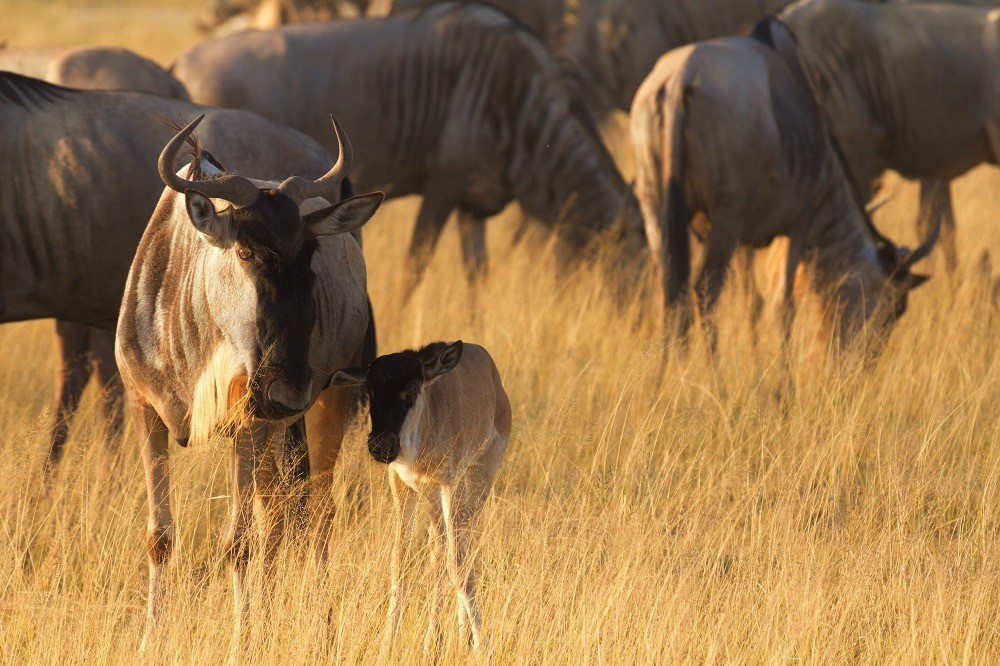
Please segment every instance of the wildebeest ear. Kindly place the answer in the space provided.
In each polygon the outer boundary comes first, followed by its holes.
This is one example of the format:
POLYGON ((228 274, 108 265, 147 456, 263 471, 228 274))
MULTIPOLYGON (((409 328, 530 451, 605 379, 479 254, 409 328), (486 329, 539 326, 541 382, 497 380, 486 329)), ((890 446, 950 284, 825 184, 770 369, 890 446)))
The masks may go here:
POLYGON ((330 380, 330 386, 356 386, 365 384, 367 381, 368 372, 367 368, 355 367, 357 368, 348 368, 337 371, 330 380))
POLYGON ((210 199, 196 190, 189 189, 184 192, 186 209, 190 220, 203 239, 213 246, 225 249, 232 246, 236 236, 231 217, 228 212, 221 214, 217 213, 210 199))
POLYGON ((463 351, 463 342, 459 340, 446 347, 438 353, 436 357, 431 360, 424 363, 424 376, 426 381, 432 380, 454 369, 460 361, 463 351))
POLYGON ((903 277, 903 283, 907 290, 911 290, 921 286, 930 280, 930 276, 922 274, 906 273, 905 277, 903 277))
POLYGON ((306 215, 304 219, 305 223, 317 236, 334 235, 351 232, 363 226, 374 214, 384 200, 384 195, 381 191, 373 193, 350 198, 335 205, 306 215))

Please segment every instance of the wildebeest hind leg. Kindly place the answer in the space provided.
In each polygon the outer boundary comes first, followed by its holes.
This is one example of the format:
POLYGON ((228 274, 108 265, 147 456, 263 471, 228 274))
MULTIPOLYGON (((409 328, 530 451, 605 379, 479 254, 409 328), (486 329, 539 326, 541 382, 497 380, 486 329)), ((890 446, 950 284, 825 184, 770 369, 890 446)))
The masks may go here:
POLYGON ((49 454, 47 464, 50 471, 54 470, 61 460, 68 435, 70 421, 78 407, 83 393, 91 375, 91 362, 88 326, 69 322, 56 321, 57 342, 59 346, 60 366, 57 378, 57 409, 52 429, 49 454))
POLYGON ((456 205, 455 191, 451 187, 429 185, 427 189, 417 218, 407 255, 404 261, 403 271, 400 283, 400 298, 403 303, 407 302, 413 291, 419 283, 436 247, 447 218, 456 205))
POLYGON ((467 280, 470 284, 474 284, 486 275, 487 267, 487 259, 485 225, 485 219, 461 208, 458 211, 458 226, 461 239, 463 260, 467 280))
POLYGON ((99 385, 102 389, 102 404, 105 417, 108 421, 108 431, 107 444, 110 450, 113 444, 117 443, 123 420, 123 395, 124 389, 115 358, 114 351, 115 333, 95 328, 90 328, 90 344, 94 369, 99 385))
MULTIPOLYGON (((729 265, 738 246, 737 240, 720 234, 713 234, 709 241, 704 261, 696 286, 699 318, 708 349, 714 359, 717 349, 717 331, 713 317, 713 311, 724 286, 729 265)), ((721 226, 714 225, 713 232, 721 226)))

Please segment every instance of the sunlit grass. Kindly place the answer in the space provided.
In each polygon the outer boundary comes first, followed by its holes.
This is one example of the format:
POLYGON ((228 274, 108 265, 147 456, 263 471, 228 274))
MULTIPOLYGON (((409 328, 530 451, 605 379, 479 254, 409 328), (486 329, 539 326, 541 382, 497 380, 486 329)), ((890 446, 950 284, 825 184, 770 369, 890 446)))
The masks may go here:
MULTIPOLYGON (((455 337, 481 343, 495 355, 515 413, 512 443, 477 541, 481 610, 497 663, 854 662, 993 662, 1000 658, 1000 491, 1000 369, 996 351, 998 314, 976 265, 984 248, 1000 258, 996 232, 1000 175, 983 168, 956 185, 962 269, 954 281, 938 276, 918 292, 879 360, 826 367, 813 358, 792 368, 792 395, 772 323, 755 349, 739 294, 728 291, 720 305, 720 360, 713 368, 700 345, 669 349, 662 374, 656 332, 640 288, 614 289, 599 266, 582 266, 570 276, 560 275, 537 249, 510 246, 511 216, 490 222, 491 276, 476 293, 465 286, 454 229, 448 230, 425 282, 405 309, 394 310, 395 288, 415 209, 413 200, 388 204, 365 231, 365 248, 383 352, 455 337)), ((0 328, 0 564, 0 658, 6 663, 134 663, 142 632, 145 595, 145 494, 136 446, 108 440, 96 401, 89 396, 73 429, 65 465, 46 496, 38 483, 52 407, 54 355, 50 323, 24 323, 0 328)), ((329 563, 321 568, 301 538, 284 552, 277 597, 271 616, 255 615, 249 663, 373 662, 387 602, 391 507, 383 469, 368 459, 360 423, 345 445, 333 499, 341 506, 329 563)), ((220 544, 228 512, 228 461, 223 443, 173 450, 173 504, 180 540, 170 570, 176 589, 158 662, 221 663, 230 655, 231 596, 220 544)), ((418 662, 430 604, 425 583, 417 583, 407 603, 397 657, 418 662)), ((912 244, 914 191, 907 185, 878 220, 889 233, 912 244)), ((466 655, 454 639, 444 645, 443 662, 462 662, 466 655)), ((110 42, 137 45, 135 35, 102 33, 110 42)))

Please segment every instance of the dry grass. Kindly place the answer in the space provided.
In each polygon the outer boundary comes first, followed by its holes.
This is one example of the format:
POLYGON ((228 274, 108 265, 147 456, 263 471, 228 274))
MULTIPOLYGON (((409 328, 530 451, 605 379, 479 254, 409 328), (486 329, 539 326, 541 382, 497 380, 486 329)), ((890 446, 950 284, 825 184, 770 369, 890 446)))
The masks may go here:
MULTIPOLYGON (((778 394, 786 379, 773 333, 753 349, 742 303, 730 293, 722 303, 722 359, 713 371, 700 351, 671 351, 664 375, 656 376, 657 348, 638 287, 620 304, 598 268, 587 267, 565 280, 527 250, 508 251, 505 221, 491 227, 492 278, 472 295, 461 278, 456 240, 450 231, 423 287, 403 313, 388 311, 414 209, 412 201, 390 203, 365 232, 371 284, 384 351, 457 336, 482 343, 495 355, 514 407, 514 437, 478 542, 482 610, 498 663, 774 661, 849 662, 996 662, 1000 657, 1000 491, 1000 369, 996 351, 999 314, 987 307, 975 261, 989 243, 995 255, 1000 193, 997 171, 981 170, 958 184, 963 270, 954 284, 940 277, 921 290, 879 361, 830 369, 809 362, 794 369, 794 395, 778 394)), ((94 400, 88 399, 70 441, 65 470, 45 497, 37 484, 52 401, 53 353, 49 323, 28 323, 0 328, 0 392, 0 657, 6 663, 133 663, 142 630, 145 589, 144 491, 137 451, 129 441, 112 457, 94 400)), ((360 424, 345 447, 335 499, 341 506, 330 565, 323 573, 301 543, 287 548, 273 614, 258 617, 248 662, 372 662, 387 601, 387 569, 391 508, 382 469, 367 459, 360 424)), ((170 572, 177 584, 159 661, 218 664, 229 655, 231 595, 219 544, 228 506, 226 449, 219 445, 175 452, 173 502, 181 541, 170 572)), ((425 589, 417 585, 406 608, 398 657, 417 662, 428 610, 425 589)), ((912 191, 906 191, 881 218, 886 227, 911 240, 912 191)), ((444 662, 464 661, 465 653, 452 641, 445 646, 444 662)))

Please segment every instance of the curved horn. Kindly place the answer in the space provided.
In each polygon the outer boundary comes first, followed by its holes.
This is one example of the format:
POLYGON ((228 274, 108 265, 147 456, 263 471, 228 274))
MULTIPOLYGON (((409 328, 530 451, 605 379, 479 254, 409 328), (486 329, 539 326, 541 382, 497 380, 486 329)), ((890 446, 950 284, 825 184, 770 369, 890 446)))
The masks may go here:
POLYGON ((310 198, 319 197, 330 199, 327 195, 333 192, 337 192, 341 182, 349 173, 353 159, 353 147, 336 118, 332 114, 330 117, 333 125, 338 145, 338 157, 337 161, 327 174, 314 181, 294 176, 288 178, 280 184, 277 190, 298 204, 310 198))
POLYGON ((250 180, 235 174, 224 174, 217 178, 201 181, 189 181, 178 176, 174 170, 175 159, 182 146, 206 115, 202 114, 177 133, 166 145, 160 155, 158 165, 159 176, 170 189, 183 193, 187 189, 195 190, 207 197, 224 199, 237 208, 248 207, 256 201, 259 195, 259 189, 250 180))
POLYGON ((939 238, 942 224, 942 216, 937 216, 936 223, 922 243, 911 252, 904 257, 900 265, 900 269, 907 269, 927 256, 931 251, 939 238))

